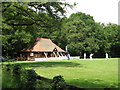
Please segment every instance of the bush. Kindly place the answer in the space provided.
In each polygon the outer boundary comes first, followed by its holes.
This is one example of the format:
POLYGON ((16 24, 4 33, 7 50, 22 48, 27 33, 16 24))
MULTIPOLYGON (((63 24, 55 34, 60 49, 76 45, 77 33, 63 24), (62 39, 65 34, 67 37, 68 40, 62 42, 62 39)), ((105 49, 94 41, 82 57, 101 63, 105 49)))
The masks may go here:
POLYGON ((56 90, 57 89, 65 89, 66 88, 66 84, 65 81, 62 76, 56 76, 52 78, 54 79, 53 80, 52 89, 56 90))
MULTIPOLYGON (((2 76, 3 81, 2 79, 2 86, 3 90, 5 88, 19 88, 20 83, 19 85, 20 81, 20 78, 19 80, 20 75, 17 73, 15 73, 16 67, 15 65, 7 64, 8 65, 3 65, 3 69, 2 67, 3 71, 2 76)), ((18 72, 20 72, 19 70, 18 72)))
POLYGON ((2 89, 11 88, 13 88, 26 89, 24 88, 29 89, 44 88, 52 89, 53 90, 60 89, 64 89, 66 88, 66 84, 65 81, 62 76, 56 76, 53 78, 53 82, 51 83, 46 82, 41 80, 37 80, 36 77, 37 77, 37 73, 33 70, 31 69, 27 70, 22 68, 21 65, 17 64, 6 64, 8 65, 3 65, 3 74, 2 72, 3 76, 2 78, 3 80, 2 85, 2 89))
POLYGON ((24 69, 20 66, 22 65, 16 64, 9 64, 1 66, 3 67, 2 70, 3 71, 2 76, 2 80, 3 78, 2 83, 2 89, 11 88, 26 89, 24 88, 28 89, 43 88, 51 88, 51 84, 48 83, 41 80, 37 80, 36 77, 37 75, 35 71, 31 69, 29 70, 24 69))
POLYGON ((31 88, 32 89, 33 87, 34 89, 37 83, 36 79, 36 75, 37 75, 34 70, 26 70, 25 75, 26 73, 25 78, 25 82, 24 80, 25 84, 24 82, 24 88, 31 88))

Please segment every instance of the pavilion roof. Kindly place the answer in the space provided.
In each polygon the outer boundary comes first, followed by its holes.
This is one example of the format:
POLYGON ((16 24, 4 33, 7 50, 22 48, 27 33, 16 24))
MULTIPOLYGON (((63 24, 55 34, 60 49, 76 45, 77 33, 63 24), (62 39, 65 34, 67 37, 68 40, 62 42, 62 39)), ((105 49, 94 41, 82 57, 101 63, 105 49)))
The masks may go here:
POLYGON ((65 51, 55 44, 49 39, 45 38, 37 38, 35 44, 34 42, 33 46, 26 48, 25 48, 22 50, 20 51, 25 52, 54 52, 52 51, 56 48, 58 51, 59 52, 65 52, 65 51))

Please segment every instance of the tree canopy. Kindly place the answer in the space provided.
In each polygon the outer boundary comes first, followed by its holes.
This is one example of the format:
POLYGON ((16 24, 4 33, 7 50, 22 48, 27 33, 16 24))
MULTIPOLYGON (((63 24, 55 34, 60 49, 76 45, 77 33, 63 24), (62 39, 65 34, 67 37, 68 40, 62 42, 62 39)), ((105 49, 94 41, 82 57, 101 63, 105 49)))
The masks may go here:
POLYGON ((18 54, 20 50, 28 45, 29 45, 38 37, 47 37, 51 38, 54 37, 54 34, 53 32, 59 28, 60 24, 60 22, 59 24, 61 17, 59 16, 64 15, 65 11, 65 9, 61 7, 64 6, 68 5, 71 6, 69 4, 65 4, 60 2, 24 2, 5 2, 3 3, 2 4, 2 29, 3 33, 2 37, 3 43, 3 55, 6 56, 13 56, 18 54), (50 33, 53 33, 53 35, 50 37, 50 33))
POLYGON ((66 9, 64 8, 67 6, 72 6, 66 3, 56 2, 5 2, 3 3, 2 4, 2 36, 3 56, 11 56, 11 58, 19 56, 19 52, 24 48, 30 45, 34 42, 37 37, 50 38, 55 43, 59 46, 64 49, 67 44, 68 48, 68 49, 71 55, 81 55, 85 52, 88 54, 93 53, 98 57, 102 57, 107 53, 105 52, 110 53, 111 57, 118 57, 119 55, 120 43, 119 38, 120 40, 120 30, 119 25, 114 24, 110 24, 106 25, 98 23, 95 22, 92 16, 88 15, 84 14, 86 13, 79 12, 71 14, 71 16, 67 18, 65 15, 66 9))
POLYGON ((95 22, 92 16, 88 15, 87 15, 84 13, 78 12, 73 14, 68 18, 64 18, 63 21, 63 27, 62 27, 64 31, 64 35, 66 36, 67 44, 66 42, 67 47, 68 45, 69 51, 72 55, 80 55, 80 53, 83 57, 83 53, 87 53, 89 55, 90 53, 94 53, 95 55, 93 56, 98 57, 105 57, 105 53, 109 53, 111 57, 118 57, 118 49, 120 48, 118 44, 120 43, 119 38, 120 33, 119 35, 120 30, 116 24, 110 24, 106 25, 98 23, 95 22))

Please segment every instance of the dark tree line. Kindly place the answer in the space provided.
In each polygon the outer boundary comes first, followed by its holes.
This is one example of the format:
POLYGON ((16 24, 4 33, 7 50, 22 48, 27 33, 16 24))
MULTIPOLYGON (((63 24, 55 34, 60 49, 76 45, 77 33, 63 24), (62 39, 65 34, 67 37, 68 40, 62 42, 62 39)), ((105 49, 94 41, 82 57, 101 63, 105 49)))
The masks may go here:
POLYGON ((19 52, 24 48, 30 45, 34 42, 37 37, 49 38, 55 43, 62 48, 65 49, 66 44, 67 45, 70 53, 72 55, 82 55, 85 51, 87 54, 94 53, 96 57, 104 57, 105 53, 109 53, 111 57, 120 57, 119 53, 120 45, 120 29, 118 25, 114 24, 110 24, 106 25, 98 23, 95 22, 92 16, 80 12, 72 14, 69 18, 65 17, 65 15, 64 15, 66 11, 65 7, 67 6, 71 7, 72 6, 66 3, 54 2, 40 2, 32 3, 34 2, 25 3, 16 2, 12 3, 2 3, 2 33, 1 38, 2 36, 2 42, 3 56, 11 57, 11 58, 19 56, 19 52))
POLYGON ((94 57, 105 57, 105 53, 109 53, 110 57, 120 57, 119 53, 120 45, 120 29, 118 25, 109 23, 110 24, 106 25, 100 23, 96 23, 93 18, 93 17, 84 13, 78 12, 73 14, 68 18, 64 18, 63 21, 63 25, 62 29, 64 30, 64 36, 66 36, 66 44, 69 48, 69 52, 73 55, 80 55, 80 53, 83 57, 83 53, 87 53, 89 57, 90 52, 91 53, 94 53, 94 57))

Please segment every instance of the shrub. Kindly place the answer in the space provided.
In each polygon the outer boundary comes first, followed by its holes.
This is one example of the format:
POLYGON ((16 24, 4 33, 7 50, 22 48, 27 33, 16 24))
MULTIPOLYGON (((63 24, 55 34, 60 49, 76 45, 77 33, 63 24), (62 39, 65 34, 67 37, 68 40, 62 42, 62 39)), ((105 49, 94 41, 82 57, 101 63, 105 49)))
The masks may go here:
POLYGON ((22 68, 21 65, 17 64, 6 64, 8 65, 3 65, 3 71, 2 76, 3 74, 2 80, 3 78, 2 85, 2 89, 11 88, 26 89, 24 88, 29 89, 34 89, 39 88, 41 89, 46 88, 54 90, 59 89, 64 89, 66 88, 66 84, 65 81, 62 76, 56 76, 53 78, 53 82, 51 83, 46 82, 42 80, 38 80, 36 79, 37 75, 37 73, 33 70, 31 69, 27 70, 22 68))
POLYGON ((25 80, 24 78, 25 82, 24 80, 25 84, 24 82, 24 88, 35 88, 36 84, 37 84, 36 79, 36 75, 37 75, 34 70, 26 70, 24 74, 25 74, 25 80))
POLYGON ((61 75, 53 77, 52 89, 56 90, 57 89, 65 89, 66 88, 66 84, 65 81, 61 75))
POLYGON ((3 90, 5 88, 18 88, 19 86, 19 79, 18 81, 19 78, 17 77, 21 75, 15 74, 13 72, 15 69, 14 65, 8 64, 7 65, 3 65, 2 72, 2 86, 3 90))
POLYGON ((43 81, 39 80, 36 79, 36 78, 37 75, 35 71, 31 69, 29 70, 24 69, 20 66, 22 65, 16 64, 6 64, 8 65, 3 65, 2 72, 3 70, 2 76, 2 80, 3 78, 2 83, 2 89, 11 88, 13 88, 26 89, 24 88, 29 89, 35 89, 36 87, 39 88, 45 88, 46 86, 46 84, 48 84, 47 86, 49 87, 50 85, 49 84, 43 81), (40 84, 42 85, 39 85, 40 84))

